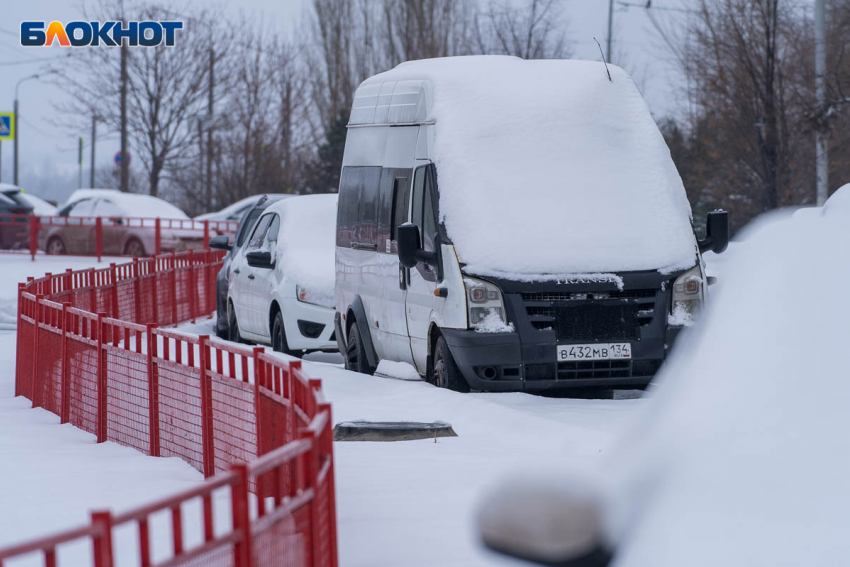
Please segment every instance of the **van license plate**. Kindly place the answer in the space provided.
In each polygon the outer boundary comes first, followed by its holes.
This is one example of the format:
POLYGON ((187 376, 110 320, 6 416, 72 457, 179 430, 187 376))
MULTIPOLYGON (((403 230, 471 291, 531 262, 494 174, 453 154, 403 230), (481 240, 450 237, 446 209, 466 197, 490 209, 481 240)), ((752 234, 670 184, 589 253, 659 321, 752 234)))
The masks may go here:
POLYGON ((558 361, 602 360, 631 359, 631 343, 599 343, 601 344, 569 345, 558 345, 557 349, 558 355, 558 361))

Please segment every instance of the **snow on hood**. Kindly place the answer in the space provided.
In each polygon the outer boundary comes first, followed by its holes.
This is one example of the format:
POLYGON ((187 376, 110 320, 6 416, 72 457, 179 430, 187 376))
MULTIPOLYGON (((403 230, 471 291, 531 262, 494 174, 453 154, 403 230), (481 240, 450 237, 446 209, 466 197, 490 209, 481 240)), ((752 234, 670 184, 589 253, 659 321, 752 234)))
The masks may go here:
POLYGON ((850 412, 850 384, 846 356, 850 327, 850 296, 842 291, 850 278, 850 252, 847 216, 831 214, 839 202, 834 200, 822 215, 772 214, 756 221, 726 269, 721 289, 713 295, 701 320, 677 344, 658 377, 659 387, 637 424, 607 461, 610 531, 617 553, 617 567, 753 565, 845 565, 850 554, 847 528, 850 515, 850 412))
POLYGON ((669 151, 638 88, 624 70, 609 64, 613 82, 609 82, 603 63, 571 60, 527 61, 511 57, 479 56, 425 60, 405 63, 364 83, 417 79, 430 81, 433 99, 428 119, 436 122, 433 155, 438 174, 441 216, 460 259, 471 273, 528 279, 526 275, 551 275, 659 269, 667 272, 694 266, 696 255, 689 202, 669 151))
POLYGON ((281 200, 268 207, 265 211, 279 213, 281 224, 277 247, 277 261, 286 276, 319 297, 333 297, 335 277, 335 247, 337 198, 336 194, 300 196, 281 200))
POLYGON ((27 193, 22 193, 21 196, 33 206, 33 213, 38 216, 51 216, 56 215, 58 208, 42 199, 34 195, 27 193))

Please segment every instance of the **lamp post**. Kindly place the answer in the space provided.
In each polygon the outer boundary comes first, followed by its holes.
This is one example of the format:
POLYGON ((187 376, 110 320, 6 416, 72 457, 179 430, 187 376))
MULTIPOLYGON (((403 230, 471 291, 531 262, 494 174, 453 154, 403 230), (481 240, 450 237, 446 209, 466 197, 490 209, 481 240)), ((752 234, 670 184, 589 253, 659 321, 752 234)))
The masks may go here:
POLYGON ((15 127, 16 130, 14 140, 13 184, 18 185, 19 180, 18 173, 19 149, 19 140, 20 124, 18 108, 19 88, 22 83, 30 80, 37 79, 43 74, 48 74, 53 71, 40 74, 34 74, 23 78, 18 81, 15 87, 15 94, 13 110, 15 127))

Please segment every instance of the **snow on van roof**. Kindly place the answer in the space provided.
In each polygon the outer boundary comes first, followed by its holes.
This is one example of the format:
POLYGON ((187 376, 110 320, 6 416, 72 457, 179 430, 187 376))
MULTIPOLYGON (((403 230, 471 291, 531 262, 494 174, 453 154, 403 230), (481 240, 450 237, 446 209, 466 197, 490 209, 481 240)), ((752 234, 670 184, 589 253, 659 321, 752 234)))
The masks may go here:
POLYGON ((551 279, 572 274, 657 269, 668 272, 693 266, 697 260, 689 206, 681 179, 666 145, 638 88, 624 70, 610 64, 611 82, 602 63, 571 60, 528 61, 499 55, 424 60, 405 63, 365 81, 360 88, 386 94, 398 88, 410 92, 420 80, 417 98, 407 96, 416 122, 436 122, 431 156, 437 167, 440 195, 440 213, 461 261, 470 273, 522 279, 551 279))
POLYGON ((299 285, 306 288, 316 296, 332 298, 334 293, 335 273, 335 254, 337 194, 296 196, 278 201, 268 207, 265 211, 278 213, 281 219, 281 225, 277 247, 278 261, 283 267, 284 274, 292 279, 299 285))

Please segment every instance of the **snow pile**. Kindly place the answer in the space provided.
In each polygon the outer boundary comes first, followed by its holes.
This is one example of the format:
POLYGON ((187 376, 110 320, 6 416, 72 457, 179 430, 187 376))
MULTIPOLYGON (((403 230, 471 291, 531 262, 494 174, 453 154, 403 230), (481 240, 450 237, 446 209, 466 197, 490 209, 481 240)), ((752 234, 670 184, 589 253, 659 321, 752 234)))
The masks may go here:
POLYGON ((376 374, 401 380, 418 381, 422 379, 415 368, 409 363, 392 361, 384 359, 380 361, 376 370, 376 374))
POLYGON ((681 303, 676 303, 671 314, 668 317, 668 324, 674 326, 691 326, 694 322, 694 318, 691 312, 686 309, 681 303))
POLYGON ((609 65, 614 82, 609 81, 603 64, 589 61, 526 61, 510 57, 490 56, 437 59, 409 62, 367 80, 364 84, 417 79, 428 80, 434 96, 428 119, 436 122, 433 155, 438 170, 441 217, 468 273, 497 273, 520 279, 525 275, 554 275, 658 269, 666 272, 691 267, 697 262, 689 203, 668 149, 636 85, 622 69, 609 65))
POLYGON ((747 245, 738 247, 720 288, 698 322, 676 347, 659 376, 660 387, 638 423, 603 468, 607 472, 609 532, 617 552, 617 566, 806 565, 837 565, 846 563, 850 553, 847 524, 850 507, 850 456, 844 448, 850 447, 850 387, 846 359, 850 298, 842 289, 850 279, 850 247, 843 245, 850 237, 844 200, 849 193, 846 189, 818 215, 769 214, 748 230, 747 245))
POLYGON ((33 206, 33 214, 40 216, 52 216, 56 215, 58 208, 46 201, 38 197, 28 193, 22 193, 21 196, 33 206))
POLYGON ((475 328, 475 331, 479 333, 495 333, 512 332, 514 331, 514 327, 512 323, 505 323, 495 309, 490 309, 486 316, 479 322, 475 328))
POLYGON ((335 249, 337 194, 313 195, 281 200, 265 209, 280 214, 281 224, 277 247, 277 262, 281 264, 285 275, 293 280, 300 286, 307 289, 311 297, 325 298, 328 305, 333 305, 335 275, 335 249))

